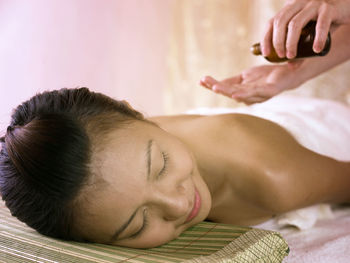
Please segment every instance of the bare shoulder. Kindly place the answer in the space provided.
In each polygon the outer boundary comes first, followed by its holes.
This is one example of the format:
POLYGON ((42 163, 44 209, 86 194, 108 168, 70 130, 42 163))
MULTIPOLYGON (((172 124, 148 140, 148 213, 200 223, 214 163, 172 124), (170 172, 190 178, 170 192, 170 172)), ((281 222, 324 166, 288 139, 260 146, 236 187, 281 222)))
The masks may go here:
POLYGON ((150 119, 156 122, 164 129, 186 141, 192 142, 192 146, 211 147, 219 152, 226 151, 231 151, 230 156, 234 156, 235 151, 242 153, 243 149, 248 153, 247 148, 250 154, 257 153, 259 150, 265 152, 280 147, 287 147, 291 150, 291 146, 298 147, 299 145, 290 133, 286 131, 283 127, 271 121, 250 115, 234 113, 231 114, 205 115, 186 115, 164 116, 152 118, 150 119))
MULTIPOLYGON (((260 204, 278 213, 284 212, 323 202, 350 202, 350 163, 341 162, 329 157, 314 152, 301 145, 286 129, 275 123, 265 119, 243 114, 225 114, 212 116, 201 119, 203 131, 208 141, 204 144, 226 161, 236 173, 232 185, 237 185, 238 180, 243 187, 242 189, 249 189, 256 193, 245 197, 248 199, 260 196, 256 201, 265 200, 260 204)), ((243 190, 241 196, 246 194, 243 190)))
POLYGON ((266 119, 250 115, 234 113, 232 114, 224 114, 208 116, 197 120, 196 127, 201 128, 204 132, 213 136, 225 138, 225 140, 231 140, 232 137, 232 143, 237 144, 237 140, 242 140, 244 143, 251 144, 251 143, 258 144, 262 147, 270 146, 268 148, 275 147, 279 145, 291 144, 298 148, 299 144, 295 139, 287 130, 278 124, 266 119))
POLYGON ((198 128, 210 131, 215 132, 215 129, 221 130, 222 127, 228 128, 232 128, 236 129, 238 124, 242 128, 244 127, 260 125, 273 125, 278 126, 278 125, 270 121, 257 117, 251 115, 235 113, 230 113, 226 114, 205 115, 185 114, 178 115, 160 116, 155 116, 148 119, 157 123, 161 126, 166 126, 173 123, 182 126, 186 125, 199 127, 198 128))
POLYGON ((213 190, 218 189, 216 199, 214 192, 213 207, 213 218, 221 221, 234 223, 252 220, 274 214, 284 212, 322 202, 345 202, 350 199, 350 165, 316 153, 303 147, 289 132, 279 125, 268 120, 244 114, 221 114, 208 116, 192 115, 182 115, 170 117, 165 117, 158 123, 186 143, 195 155, 201 173, 207 183, 213 190), (226 213, 228 207, 244 209, 248 209, 245 213, 235 214, 226 213), (219 187, 226 186, 225 190, 219 187))

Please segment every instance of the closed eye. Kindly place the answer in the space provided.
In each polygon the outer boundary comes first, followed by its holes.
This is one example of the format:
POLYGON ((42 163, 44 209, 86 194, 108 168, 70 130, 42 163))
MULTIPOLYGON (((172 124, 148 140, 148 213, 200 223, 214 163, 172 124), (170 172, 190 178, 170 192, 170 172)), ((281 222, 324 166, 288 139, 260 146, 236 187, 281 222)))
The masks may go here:
POLYGON ((163 152, 162 151, 163 161, 164 159, 164 164, 162 168, 157 177, 158 178, 159 178, 164 175, 167 171, 168 166, 169 156, 167 153, 163 152))
POLYGON ((144 209, 143 214, 143 224, 142 226, 137 232, 133 234, 129 237, 127 238, 131 239, 135 239, 141 236, 141 235, 145 230, 146 229, 147 229, 149 222, 148 224, 147 209, 144 209))

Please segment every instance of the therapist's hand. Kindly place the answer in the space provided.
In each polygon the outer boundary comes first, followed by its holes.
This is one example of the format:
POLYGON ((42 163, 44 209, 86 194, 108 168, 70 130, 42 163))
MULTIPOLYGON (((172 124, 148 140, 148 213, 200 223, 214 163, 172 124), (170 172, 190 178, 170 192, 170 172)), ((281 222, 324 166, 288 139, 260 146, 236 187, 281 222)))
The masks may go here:
POLYGON ((292 63, 279 65, 265 65, 253 67, 236 76, 219 81, 210 76, 206 76, 200 80, 200 85, 213 91, 249 105, 254 103, 263 102, 285 90, 295 88, 302 83, 301 75, 298 71, 302 62, 301 60, 292 63))
POLYGON ((273 45, 279 57, 286 57, 290 59, 295 57, 297 52, 297 46, 302 28, 311 20, 317 21, 316 24, 316 34, 313 46, 314 51, 318 53, 322 51, 325 45, 327 37, 329 31, 332 31, 340 25, 350 23, 350 0, 287 0, 284 6, 274 17, 270 19, 267 25, 262 42, 261 41, 263 55, 266 56, 270 53, 273 45))

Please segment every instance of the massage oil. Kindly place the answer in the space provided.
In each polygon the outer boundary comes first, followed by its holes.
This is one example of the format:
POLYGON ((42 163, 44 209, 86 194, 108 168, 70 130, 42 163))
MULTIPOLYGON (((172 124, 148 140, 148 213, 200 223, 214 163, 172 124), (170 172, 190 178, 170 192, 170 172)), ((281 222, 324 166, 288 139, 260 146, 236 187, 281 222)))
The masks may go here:
MULTIPOLYGON (((300 37, 297 48, 297 55, 293 59, 310 57, 319 56, 325 56, 329 52, 331 45, 331 37, 329 32, 324 49, 318 53, 314 52, 312 48, 316 32, 315 28, 316 26, 316 21, 311 21, 303 28, 300 37)), ((271 62, 276 63, 288 61, 289 59, 285 57, 281 59, 277 54, 273 46, 269 55, 264 58, 271 62)), ((255 43, 251 48, 251 52, 255 55, 262 55, 260 43, 255 43)))

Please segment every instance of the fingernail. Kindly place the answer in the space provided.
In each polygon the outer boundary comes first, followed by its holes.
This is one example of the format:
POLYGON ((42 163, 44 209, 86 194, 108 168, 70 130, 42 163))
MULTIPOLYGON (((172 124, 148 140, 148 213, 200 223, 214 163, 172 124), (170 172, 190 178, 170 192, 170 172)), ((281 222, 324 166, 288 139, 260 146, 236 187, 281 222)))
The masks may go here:
POLYGON ((313 49, 314 52, 317 53, 321 52, 321 48, 319 46, 315 46, 313 49))
POLYGON ((265 47, 264 50, 264 54, 265 58, 267 55, 268 57, 271 52, 271 50, 269 48, 265 47))
POLYGON ((293 52, 288 51, 287 54, 287 58, 290 59, 294 58, 294 56, 295 56, 293 52))

